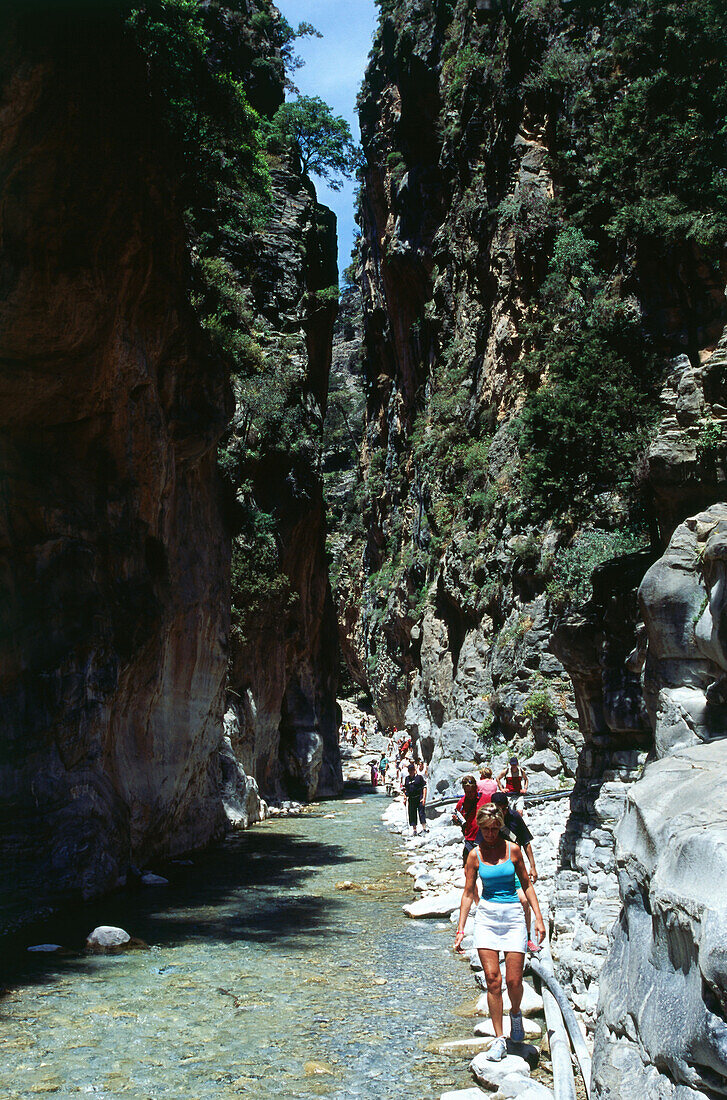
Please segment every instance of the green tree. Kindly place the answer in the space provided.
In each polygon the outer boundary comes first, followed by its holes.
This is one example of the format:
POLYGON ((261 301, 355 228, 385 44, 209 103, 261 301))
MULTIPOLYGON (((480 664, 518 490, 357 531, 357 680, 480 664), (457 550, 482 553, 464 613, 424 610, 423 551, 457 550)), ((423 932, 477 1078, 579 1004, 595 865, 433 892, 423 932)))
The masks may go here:
POLYGON ((269 144, 293 147, 299 152, 303 169, 306 174, 312 173, 325 180, 333 190, 339 190, 343 184, 343 178, 351 178, 358 163, 358 151, 352 139, 350 128, 346 120, 339 116, 334 116, 329 106, 321 98, 300 96, 295 100, 283 104, 276 113, 269 127, 269 144))

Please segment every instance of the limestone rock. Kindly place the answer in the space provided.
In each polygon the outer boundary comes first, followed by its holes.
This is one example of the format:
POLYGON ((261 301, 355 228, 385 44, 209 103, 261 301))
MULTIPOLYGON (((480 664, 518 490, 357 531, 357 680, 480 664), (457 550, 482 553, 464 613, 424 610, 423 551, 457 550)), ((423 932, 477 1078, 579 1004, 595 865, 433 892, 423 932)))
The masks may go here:
POLYGON ((562 772, 563 768, 562 764, 558 756, 551 749, 546 749, 535 753, 527 760, 526 765, 528 773, 532 771, 544 771, 550 776, 554 776, 562 772))
POLYGON ((511 1075, 500 1082, 497 1091, 491 1100, 553 1100, 553 1092, 538 1081, 526 1080, 516 1075, 511 1075))
POLYGON ((224 827, 217 785, 217 759, 227 658, 229 547, 217 486, 216 445, 226 426, 228 383, 189 305, 190 274, 184 214, 175 167, 159 138, 161 123, 151 107, 144 61, 131 52, 122 13, 100 19, 73 9, 58 35, 54 21, 23 14, 5 19, 5 54, 0 90, 6 122, 0 138, 0 160, 22 167, 20 177, 3 174, 2 263, 7 275, 0 304, 3 476, 11 487, 0 521, 0 567, 4 580, 4 626, 0 651, 5 778, 2 787, 4 877, 10 864, 19 894, 43 900, 96 895, 117 886, 130 862, 167 857, 209 843, 224 827), (20 207, 9 195, 16 186, 23 191, 20 207))
POLYGON ((727 703, 719 684, 727 672, 724 635, 725 579, 727 540, 727 504, 718 504, 684 522, 675 532, 664 555, 653 565, 644 578, 639 593, 648 635, 648 647, 644 677, 644 693, 653 723, 656 749, 660 756, 724 733, 727 703))
POLYGON ((478 1082, 492 1089, 496 1089, 503 1080, 509 1077, 517 1076, 523 1079, 528 1078, 530 1074, 530 1066, 524 1058, 509 1053, 499 1062, 488 1061, 485 1053, 476 1056, 470 1063, 470 1069, 478 1082))
POLYGON ((129 934, 123 929, 113 926, 98 926, 88 936, 86 942, 87 947, 105 949, 122 947, 130 942, 131 938, 129 934))
POLYGON ((438 895, 429 895, 402 907, 404 913, 408 916, 414 918, 419 918, 449 915, 453 911, 459 908, 461 900, 461 889, 438 895))
POLYGON ((724 951, 727 903, 727 796, 723 779, 727 758, 727 740, 684 749, 650 765, 643 779, 629 790, 625 814, 618 831, 618 866, 624 909, 600 983, 599 1011, 594 1056, 594 1096, 624 1100, 635 1095, 671 1095, 667 1081, 659 1094, 654 1067, 668 1065, 671 1081, 698 1092, 727 1094, 727 1089, 715 1083, 727 1077, 727 1028, 717 1007, 727 998, 727 971, 724 951), (630 1069, 617 1085, 624 1056, 630 1069), (640 1056, 638 1062, 623 1050, 628 1046, 640 1056))

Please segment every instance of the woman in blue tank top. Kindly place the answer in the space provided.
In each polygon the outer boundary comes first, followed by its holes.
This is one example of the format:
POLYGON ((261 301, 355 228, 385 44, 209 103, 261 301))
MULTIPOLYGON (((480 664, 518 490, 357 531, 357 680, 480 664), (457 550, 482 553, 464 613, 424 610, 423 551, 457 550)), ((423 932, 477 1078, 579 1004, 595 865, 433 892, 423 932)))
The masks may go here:
POLYGON ((506 1054, 506 1043, 503 1032, 502 982, 499 961, 500 951, 505 955, 505 977, 511 1004, 510 1021, 510 1036, 516 1043, 525 1040, 520 1007, 522 996, 522 978, 527 936, 524 913, 517 891, 519 881, 535 916, 534 929, 537 942, 544 940, 545 930, 535 890, 526 869, 520 847, 505 840, 500 833, 504 826, 504 817, 499 807, 490 803, 482 806, 477 813, 480 842, 470 853, 465 868, 465 880, 454 947, 459 951, 467 918, 473 903, 477 906, 474 924, 474 943, 480 958, 487 982, 488 1006, 496 1037, 486 1056, 493 1060, 500 1060, 506 1054), (482 896, 477 903, 478 885, 482 896))

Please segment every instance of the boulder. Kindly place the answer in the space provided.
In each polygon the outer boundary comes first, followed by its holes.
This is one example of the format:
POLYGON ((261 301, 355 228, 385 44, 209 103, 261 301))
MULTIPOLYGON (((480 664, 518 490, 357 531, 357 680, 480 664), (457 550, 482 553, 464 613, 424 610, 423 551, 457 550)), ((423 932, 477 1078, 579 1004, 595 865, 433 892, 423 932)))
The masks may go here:
POLYGON ((535 753, 527 760, 525 765, 528 773, 531 772, 543 771, 551 776, 555 776, 563 771, 563 766, 558 756, 551 749, 544 749, 535 753))
POLYGON ((169 880, 166 878, 150 872, 146 872, 141 875, 140 880, 141 883, 146 886, 160 886, 169 884, 169 880))
POLYGON ((522 1078, 528 1078, 530 1074, 530 1066, 524 1058, 509 1053, 499 1062, 490 1061, 486 1056, 486 1052, 476 1056, 470 1063, 470 1069, 478 1082, 491 1089, 497 1089, 503 1080, 512 1076, 518 1076, 522 1078))
POLYGON ((550 1089, 538 1082, 528 1079, 524 1079, 517 1075, 512 1075, 501 1081, 492 1100, 553 1100, 553 1094, 550 1089))
POLYGON ((86 940, 86 947, 93 949, 99 949, 103 950, 121 947, 130 943, 131 939, 130 935, 121 928, 113 926, 97 926, 89 935, 86 940))
MULTIPOLYGON (((658 1067, 668 1067, 670 1082, 711 1095, 727 1095, 727 1028, 720 1007, 727 999, 727 791, 723 780, 727 766, 727 740, 684 749, 649 766, 642 780, 630 788, 618 834, 617 858, 623 909, 606 965, 601 973, 598 1017, 594 1055, 594 1096, 620 1100, 651 1094, 646 1089, 658 1067), (638 1055, 638 1061, 624 1055, 625 1046, 638 1055), (624 1057, 630 1067, 622 1076, 624 1057)), ((665 1077, 663 1092, 653 1091, 655 1097, 679 1095, 668 1091, 665 1077)))
POLYGON ((462 894, 460 889, 437 895, 429 895, 402 907, 404 913, 408 916, 413 918, 438 917, 450 914, 460 906, 462 894))

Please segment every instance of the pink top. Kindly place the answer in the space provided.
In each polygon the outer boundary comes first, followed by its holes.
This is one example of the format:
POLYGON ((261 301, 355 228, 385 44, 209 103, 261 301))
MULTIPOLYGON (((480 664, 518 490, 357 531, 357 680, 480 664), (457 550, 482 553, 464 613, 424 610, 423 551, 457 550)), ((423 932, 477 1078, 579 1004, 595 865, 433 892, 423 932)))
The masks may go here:
POLYGON ((490 802, 492 796, 498 789, 498 784, 494 779, 490 778, 491 779, 478 779, 477 782, 478 795, 483 796, 485 802, 490 802))

